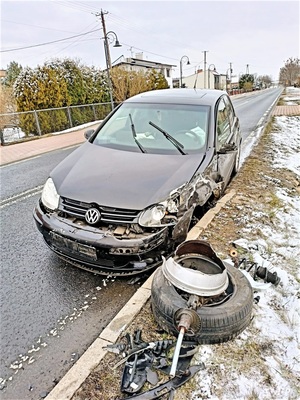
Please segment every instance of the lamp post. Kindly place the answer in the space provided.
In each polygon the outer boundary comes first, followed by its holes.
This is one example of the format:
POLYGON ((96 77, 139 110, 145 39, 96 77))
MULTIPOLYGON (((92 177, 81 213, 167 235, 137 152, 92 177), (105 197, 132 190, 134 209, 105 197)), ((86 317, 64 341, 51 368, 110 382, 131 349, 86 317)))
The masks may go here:
POLYGON ((109 41, 111 44, 114 40, 115 42, 113 47, 121 47, 121 45, 115 32, 111 31, 110 31, 105 34, 104 38, 104 47, 106 63, 107 73, 108 82, 109 88, 110 98, 112 110, 113 110, 114 106, 112 89, 112 85, 110 71, 112 67, 111 62, 111 60, 109 48, 109 41))
MULTIPOLYGON (((208 89, 210 89, 210 72, 213 71, 215 72, 216 70, 216 68, 214 64, 210 64, 208 68, 208 89), (213 66, 213 69, 210 68, 213 66)), ((214 87, 212 88, 215 88, 215 84, 214 87)))
POLYGON ((184 55, 184 56, 181 57, 180 62, 180 88, 184 87, 183 86, 182 79, 182 65, 184 60, 187 60, 187 65, 190 65, 190 62, 188 57, 184 55))
POLYGON ((231 77, 232 69, 230 68, 228 68, 226 72, 226 92, 228 89, 229 93, 230 95, 231 85, 231 77), (229 75, 228 73, 229 70, 229 75), (229 82, 229 85, 228 84, 229 82), (229 87, 229 90, 228 88, 229 87))
POLYGON ((231 86, 232 74, 233 70, 232 69, 232 63, 228 63, 230 64, 230 68, 227 69, 226 74, 226 91, 227 89, 227 77, 228 77, 229 85, 229 95, 231 91, 231 86), (229 75, 228 75, 228 71, 229 71, 229 75))

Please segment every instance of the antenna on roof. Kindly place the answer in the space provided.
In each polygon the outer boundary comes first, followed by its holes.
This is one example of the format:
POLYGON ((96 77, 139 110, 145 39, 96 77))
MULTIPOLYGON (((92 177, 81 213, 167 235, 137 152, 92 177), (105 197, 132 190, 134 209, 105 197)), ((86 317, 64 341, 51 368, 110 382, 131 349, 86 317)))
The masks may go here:
POLYGON ((196 71, 196 76, 194 84, 194 87, 192 88, 196 89, 197 80, 198 76, 198 68, 196 71))

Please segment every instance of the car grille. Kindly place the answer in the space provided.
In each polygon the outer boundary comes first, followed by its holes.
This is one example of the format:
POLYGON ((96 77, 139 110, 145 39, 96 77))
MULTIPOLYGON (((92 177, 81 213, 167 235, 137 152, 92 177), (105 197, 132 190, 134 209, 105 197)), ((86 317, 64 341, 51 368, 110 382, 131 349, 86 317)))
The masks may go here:
POLYGON ((113 223, 117 224, 122 223, 129 223, 133 224, 138 222, 139 210, 134 210, 115 208, 109 207, 99 206, 93 203, 87 203, 67 198, 61 197, 61 203, 60 208, 68 217, 74 218, 85 219, 85 214, 88 209, 92 207, 98 208, 101 214, 101 221, 107 223, 113 223))

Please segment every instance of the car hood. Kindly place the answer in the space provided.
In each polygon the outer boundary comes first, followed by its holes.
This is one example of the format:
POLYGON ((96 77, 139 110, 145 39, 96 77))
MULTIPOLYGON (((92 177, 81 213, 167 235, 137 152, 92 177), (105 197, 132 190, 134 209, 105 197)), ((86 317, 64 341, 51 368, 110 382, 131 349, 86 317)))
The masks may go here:
POLYGON ((89 203, 96 203, 103 206, 141 210, 148 206, 166 199, 170 192, 190 180, 204 159, 204 154, 182 155, 162 155, 123 151, 102 147, 86 142, 73 152, 54 169, 50 175, 54 182, 59 195, 65 197, 89 203))

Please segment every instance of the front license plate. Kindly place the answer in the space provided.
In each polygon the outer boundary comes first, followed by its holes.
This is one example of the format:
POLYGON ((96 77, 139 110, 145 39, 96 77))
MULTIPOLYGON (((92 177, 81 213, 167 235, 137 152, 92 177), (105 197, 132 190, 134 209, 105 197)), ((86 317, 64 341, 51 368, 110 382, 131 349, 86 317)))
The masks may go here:
POLYGON ((53 241, 53 243, 57 248, 62 250, 67 248, 68 249, 83 255, 88 258, 95 261, 97 260, 97 257, 96 248, 92 246, 82 244, 66 238, 54 232, 50 232, 50 235, 53 241))

